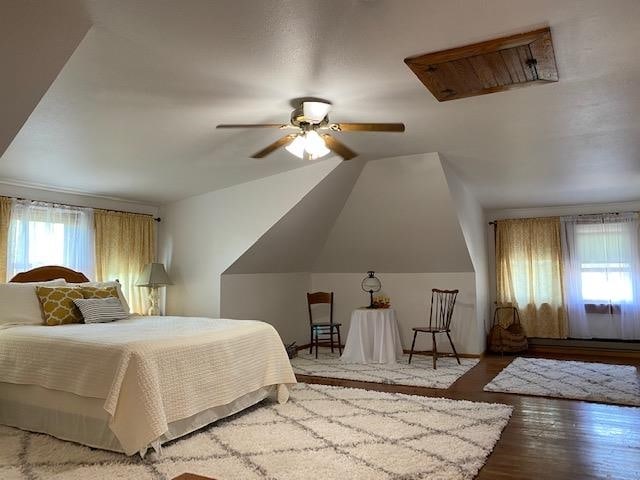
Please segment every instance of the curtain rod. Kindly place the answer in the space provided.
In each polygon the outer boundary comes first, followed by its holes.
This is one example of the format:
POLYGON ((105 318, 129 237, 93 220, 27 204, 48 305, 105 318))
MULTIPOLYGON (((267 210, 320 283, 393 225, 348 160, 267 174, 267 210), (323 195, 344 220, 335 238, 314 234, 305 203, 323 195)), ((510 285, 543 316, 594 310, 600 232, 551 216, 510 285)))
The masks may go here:
MULTIPOLYGON (((60 205, 73 208, 91 208, 95 210, 96 208, 93 208, 93 207, 79 206, 79 205, 65 204, 65 203, 39 201, 39 200, 26 199, 21 197, 5 197, 5 198, 14 198, 21 201, 28 201, 33 203, 51 203, 56 205, 60 205)), ((116 213, 129 213, 129 214, 141 215, 141 216, 149 216, 149 217, 152 217, 154 221, 158 222, 158 223, 161 222, 161 218, 160 217, 153 217, 153 215, 150 214, 127 212, 127 211, 115 210, 115 209, 102 209, 102 208, 97 208, 98 210, 103 210, 108 212, 116 212, 116 213)))
MULTIPOLYGON (((583 214, 571 215, 557 215, 542 217, 520 217, 515 219, 537 219, 550 218, 566 216, 578 216, 578 217, 598 215, 620 215, 621 212, 604 212, 602 213, 583 214)), ((489 225, 495 226, 498 220, 488 222, 489 225)), ((633 212, 622 212, 624 213, 635 213, 633 212)), ((509 220, 507 219, 501 219, 504 220, 509 220)))

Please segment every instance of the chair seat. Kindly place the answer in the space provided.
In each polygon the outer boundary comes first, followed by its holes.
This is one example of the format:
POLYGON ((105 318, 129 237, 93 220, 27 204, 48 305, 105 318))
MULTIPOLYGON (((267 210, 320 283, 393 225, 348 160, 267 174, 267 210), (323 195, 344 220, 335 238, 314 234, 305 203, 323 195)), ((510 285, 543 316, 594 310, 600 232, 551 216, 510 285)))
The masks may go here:
POLYGON ((320 322, 318 323, 316 323, 312 324, 312 328, 325 327, 332 327, 330 326, 336 327, 340 327, 341 325, 340 323, 320 322))
POLYGON ((414 331, 423 332, 436 333, 440 333, 449 332, 450 330, 445 328, 429 327, 413 327, 412 330, 414 331))

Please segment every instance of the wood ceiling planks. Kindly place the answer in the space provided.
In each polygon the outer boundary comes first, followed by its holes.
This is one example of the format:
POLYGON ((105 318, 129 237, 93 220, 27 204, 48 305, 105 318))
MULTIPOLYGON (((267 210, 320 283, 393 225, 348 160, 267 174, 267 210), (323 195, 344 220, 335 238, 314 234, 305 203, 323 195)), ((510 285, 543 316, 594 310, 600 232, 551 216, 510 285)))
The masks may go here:
POLYGON ((405 62, 421 81, 439 101, 445 101, 496 92, 538 83, 558 82, 558 75, 550 28, 544 28, 533 31, 428 54, 407 58, 405 62))

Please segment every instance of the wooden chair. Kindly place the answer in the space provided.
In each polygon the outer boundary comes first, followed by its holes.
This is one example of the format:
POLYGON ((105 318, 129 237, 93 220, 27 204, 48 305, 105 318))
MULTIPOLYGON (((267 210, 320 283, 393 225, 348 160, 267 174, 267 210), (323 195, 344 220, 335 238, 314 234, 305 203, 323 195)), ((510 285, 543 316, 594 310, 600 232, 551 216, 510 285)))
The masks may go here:
POLYGON ((436 334, 441 333, 446 333, 457 361, 460 365, 460 360, 450 335, 450 326, 451 322, 457 295, 460 290, 448 290, 432 289, 429 327, 413 327, 414 335, 408 364, 410 364, 414 351, 416 339, 418 333, 431 333, 433 347, 432 351, 433 361, 433 368, 436 369, 436 365, 438 353, 437 354, 436 334))
POLYGON ((340 331, 341 323, 333 323, 333 300, 334 296, 333 292, 316 292, 307 294, 310 328, 310 355, 312 352, 315 343, 316 351, 315 357, 318 358, 318 351, 320 336, 325 340, 330 339, 329 343, 323 342, 322 346, 330 345, 332 354, 334 351, 334 335, 337 335, 337 344, 340 354, 342 353, 341 346, 341 340, 340 331), (317 304, 330 304, 330 313, 329 322, 320 322, 314 323, 312 313, 312 305, 317 304))

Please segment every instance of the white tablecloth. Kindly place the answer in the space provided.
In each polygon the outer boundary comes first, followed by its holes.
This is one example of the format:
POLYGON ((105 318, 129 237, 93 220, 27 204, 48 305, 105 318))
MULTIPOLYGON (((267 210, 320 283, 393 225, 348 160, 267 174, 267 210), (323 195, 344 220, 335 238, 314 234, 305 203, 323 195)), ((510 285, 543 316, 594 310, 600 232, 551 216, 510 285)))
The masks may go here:
POLYGON ((341 359, 345 363, 394 363, 401 358, 403 353, 395 311, 391 309, 357 309, 352 312, 350 326, 345 346, 341 359))

